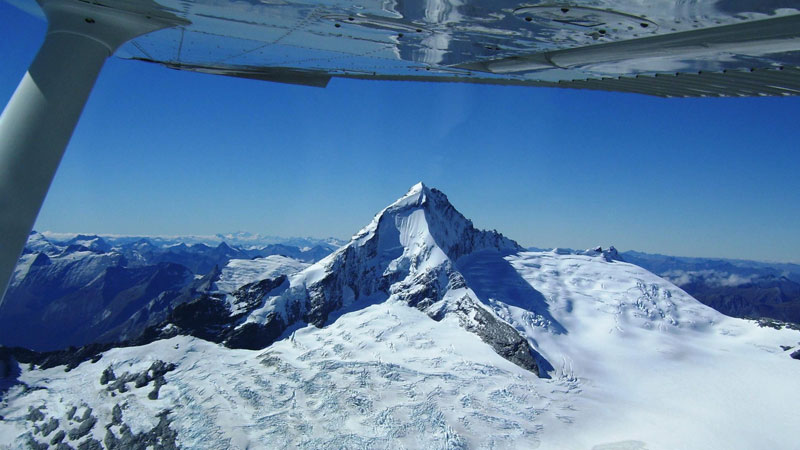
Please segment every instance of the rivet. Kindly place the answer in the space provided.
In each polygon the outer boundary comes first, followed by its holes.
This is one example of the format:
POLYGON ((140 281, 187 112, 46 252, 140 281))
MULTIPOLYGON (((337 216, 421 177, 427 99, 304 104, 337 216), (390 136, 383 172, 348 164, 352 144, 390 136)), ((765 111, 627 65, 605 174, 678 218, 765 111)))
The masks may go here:
POLYGON ((642 28, 646 28, 650 25, 647 23, 640 23, 640 25, 642 28))
POLYGON ((525 17, 525 21, 530 22, 533 20, 532 17, 525 17))
POLYGON ((336 23, 333 25, 337 28, 341 27, 342 26, 338 23, 336 23))

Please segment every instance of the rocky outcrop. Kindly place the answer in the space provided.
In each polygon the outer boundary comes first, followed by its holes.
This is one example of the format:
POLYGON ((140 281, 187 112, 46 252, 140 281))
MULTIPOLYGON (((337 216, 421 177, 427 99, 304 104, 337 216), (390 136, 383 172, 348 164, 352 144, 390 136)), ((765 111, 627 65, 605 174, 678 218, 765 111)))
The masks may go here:
POLYGON ((540 369, 535 359, 543 357, 532 349, 526 339, 521 336, 514 328, 497 317, 484 307, 468 296, 464 296, 456 302, 455 308, 452 313, 457 316, 462 327, 480 337, 482 341, 488 344, 501 356, 519 366, 541 376, 540 369))
MULTIPOLYGON (((44 407, 32 408, 27 418, 30 429, 25 438, 25 448, 46 449, 50 448, 87 450, 94 449, 133 449, 142 450, 150 448, 169 450, 178 450, 177 433, 172 427, 169 409, 161 410, 156 416, 158 422, 152 428, 135 433, 125 421, 123 407, 115 403, 110 423, 102 424, 91 408, 85 405, 74 406, 62 417, 55 411, 49 411, 44 407), (102 443, 94 438, 98 429, 106 428, 102 443), (79 408, 83 411, 78 415, 79 408)), ((135 424, 136 428, 140 428, 139 424, 135 424)))

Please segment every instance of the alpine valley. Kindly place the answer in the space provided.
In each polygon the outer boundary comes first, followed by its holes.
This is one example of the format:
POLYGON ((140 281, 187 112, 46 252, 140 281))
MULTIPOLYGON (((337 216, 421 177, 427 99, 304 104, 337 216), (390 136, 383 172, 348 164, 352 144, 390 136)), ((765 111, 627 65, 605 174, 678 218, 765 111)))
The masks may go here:
POLYGON ((529 251, 496 231, 480 231, 453 207, 443 193, 419 183, 377 215, 347 243, 325 240, 270 241, 249 235, 231 235, 193 242, 78 235, 65 238, 32 233, 0 312, 0 448, 143 449, 147 448, 476 449, 517 448, 623 450, 797 448, 800 417, 800 331, 790 324, 730 318, 701 303, 673 283, 623 259, 615 250, 529 251))

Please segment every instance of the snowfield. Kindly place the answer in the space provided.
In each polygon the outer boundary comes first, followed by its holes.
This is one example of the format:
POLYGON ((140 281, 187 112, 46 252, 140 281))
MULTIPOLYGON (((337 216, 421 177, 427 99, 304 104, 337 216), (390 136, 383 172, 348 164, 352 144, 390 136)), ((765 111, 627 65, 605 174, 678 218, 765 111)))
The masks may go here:
POLYGON ((232 261, 216 284, 222 293, 260 278, 295 272, 278 294, 268 294, 243 323, 272 325, 287 317, 281 337, 261 351, 233 349, 188 336, 178 336, 137 347, 115 348, 67 372, 63 366, 46 369, 11 364, 0 390, 0 447, 19 448, 66 443, 77 449, 101 444, 110 448, 222 448, 557 449, 798 449, 800 362, 788 356, 800 346, 800 331, 759 327, 755 322, 729 318, 699 303, 676 286, 607 252, 502 252, 517 245, 500 234, 475 231, 441 193, 418 184, 333 255, 305 269, 283 260, 232 261), (507 329, 519 334, 536 358, 537 371, 505 350, 509 343, 507 329), (324 311, 319 328, 300 318, 303 311, 324 311))
MULTIPOLYGON (((118 425, 111 426, 113 405, 120 405, 124 422, 136 435, 157 426, 159 413, 167 409, 180 446, 186 448, 541 448, 708 449, 796 448, 800 370, 800 362, 789 358, 779 345, 798 345, 800 332, 759 327, 751 322, 725 317, 702 305, 668 283, 636 266, 600 257, 529 252, 506 257, 531 292, 544 298, 522 298, 523 285, 485 295, 495 311, 527 336, 535 348, 554 366, 550 379, 541 379, 497 355, 490 347, 452 321, 435 322, 422 312, 395 301, 352 308, 323 328, 308 326, 297 329, 263 351, 233 350, 190 337, 178 337, 139 347, 110 350, 96 363, 86 362, 68 373, 61 367, 45 370, 26 370, 2 400, 0 438, 7 448, 24 448, 31 429, 29 410, 43 405, 41 424, 54 417, 67 433, 81 423, 66 419, 70 408, 78 407, 77 418, 89 407, 97 422, 88 436, 102 442, 107 432, 120 434, 118 425), (147 399, 153 383, 113 395, 99 382, 103 371, 110 367, 117 375, 145 371, 156 359, 174 363, 178 368, 167 373, 158 400, 147 399), (537 314, 524 306, 542 307, 537 314)), ((469 280, 497 272, 493 265, 466 264, 469 280)), ((87 437, 64 441, 74 446, 87 437)))
POLYGON ((224 293, 230 293, 244 285, 250 283, 267 278, 274 278, 280 275, 290 275, 300 271, 310 265, 289 257, 278 255, 270 255, 270 256, 248 260, 242 259, 233 259, 222 269, 220 277, 215 284, 216 289, 224 293))

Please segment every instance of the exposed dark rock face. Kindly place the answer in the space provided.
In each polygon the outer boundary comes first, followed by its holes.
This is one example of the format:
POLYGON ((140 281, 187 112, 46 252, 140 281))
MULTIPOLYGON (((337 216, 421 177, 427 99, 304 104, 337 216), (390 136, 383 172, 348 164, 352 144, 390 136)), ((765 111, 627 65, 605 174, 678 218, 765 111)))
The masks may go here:
POLYGON ((443 270, 426 272, 423 276, 414 278, 411 283, 417 289, 401 290, 397 296, 411 306, 427 313, 433 320, 440 321, 450 314, 455 315, 463 328, 477 335, 481 340, 489 345, 501 356, 517 365, 540 375, 537 359, 543 359, 514 328, 496 317, 478 301, 467 295, 450 304, 435 306, 448 290, 464 287, 466 283, 460 273, 445 265, 443 270))
POLYGON ((540 370, 535 359, 542 357, 530 347, 528 343, 513 327, 497 318, 487 310, 469 297, 465 297, 458 302, 453 313, 457 315, 462 326, 469 331, 474 333, 480 337, 482 341, 488 344, 501 356, 519 366, 540 375, 540 370))
POLYGON ((77 450, 103 450, 102 444, 98 441, 92 438, 90 438, 78 444, 77 450))
POLYGON ((261 305, 264 295, 275 295, 274 291, 286 283, 287 283, 287 276, 280 276, 273 279, 266 279, 243 285, 233 293, 235 300, 234 306, 240 310, 251 311, 261 305))
POLYGON ((264 325, 251 323, 237 327, 248 314, 261 305, 265 298, 288 287, 287 276, 280 276, 274 279, 266 279, 244 285, 232 294, 235 300, 232 305, 233 311, 222 299, 209 296, 204 296, 178 306, 158 328, 170 327, 169 334, 187 334, 214 342, 223 343, 232 348, 261 349, 275 341, 285 328, 278 317, 264 325))
POLYGON ((800 349, 799 349, 790 354, 791 358, 798 360, 800 360, 800 349))
POLYGON ((286 328, 285 324, 279 317, 273 316, 267 319, 266 324, 247 323, 236 329, 231 332, 225 344, 231 348, 240 348, 254 350, 265 348, 275 342, 286 328))
POLYGON ((203 296, 208 295, 214 283, 220 276, 220 271, 219 267, 214 267, 211 271, 199 279, 194 280, 183 288, 177 291, 172 290, 164 291, 133 314, 124 322, 100 336, 97 340, 101 342, 110 342, 131 341, 139 339, 147 329, 163 323, 175 308, 182 304, 203 296))
POLYGON ((230 312, 222 300, 207 295, 203 296, 177 306, 168 316, 168 323, 180 328, 182 333, 188 334, 211 341, 219 342, 226 329, 230 324, 230 312))
POLYGON ((608 249, 604 250, 601 249, 604 259, 609 262, 616 261, 625 261, 614 246, 610 246, 608 249))
POLYGON ((29 434, 27 437, 26 447, 29 449, 34 450, 47 450, 49 446, 45 443, 41 443, 35 440, 32 435, 29 434))
POLYGON ((45 416, 42 411, 43 407, 39 406, 41 407, 35 408, 29 408, 29 412, 26 418, 26 420, 33 422, 35 422, 40 421, 45 419, 45 416))
POLYGON ((54 418, 50 418, 50 420, 40 427, 37 425, 34 426, 34 431, 41 434, 43 437, 47 437, 49 435, 59 427, 59 421, 54 418))
MULTIPOLYGON (((169 410, 164 410, 157 415, 159 421, 150 431, 133 434, 129 426, 122 423, 118 435, 112 432, 109 426, 107 430, 103 442, 106 448, 110 450, 114 449, 125 450, 131 449, 142 450, 149 448, 153 448, 167 450, 176 450, 179 448, 176 441, 177 437, 177 432, 170 427, 169 410)), ((121 411, 120 409, 120 422, 122 422, 121 411)))
POLYGON ((67 435, 69 439, 73 441, 78 440, 84 436, 86 436, 96 424, 97 420, 93 415, 88 418, 81 420, 77 428, 74 428, 68 431, 67 435))
POLYGON ((112 381, 116 380, 116 377, 112 369, 109 367, 102 372, 100 380, 100 384, 105 385, 112 381))
POLYGON ((168 363, 158 360, 151 364, 150 368, 143 372, 137 373, 125 373, 118 377, 113 372, 109 366, 100 377, 100 384, 108 384, 106 389, 110 392, 116 391, 120 393, 128 392, 128 383, 133 383, 135 388, 142 388, 153 382, 153 390, 148 394, 148 398, 152 400, 158 399, 159 391, 162 386, 166 384, 164 375, 169 372, 175 370, 176 366, 172 363, 168 363), (110 372, 110 376, 105 375, 110 372), (109 379, 114 381, 109 383, 109 379))
POLYGON ((58 430, 60 431, 56 432, 52 439, 50 441, 50 445, 56 446, 57 445, 63 441, 63 440, 66 436, 66 432, 63 430, 58 430))
POLYGON ((766 327, 773 328, 778 330, 786 328, 794 330, 800 331, 800 325, 795 323, 787 322, 782 321, 768 318, 760 318, 756 319, 757 323, 760 327, 766 327))
POLYGON ((112 410, 112 420, 111 424, 114 425, 118 425, 122 424, 122 410, 119 404, 115 404, 112 410))
POLYGON ((105 343, 103 344, 93 344, 78 348, 72 347, 62 350, 50 352, 36 352, 24 348, 14 347, 0 347, 0 360, 9 361, 13 364, 23 363, 34 364, 43 369, 64 365, 66 371, 72 370, 80 364, 86 361, 94 360, 95 363, 101 353, 117 346, 125 346, 118 343, 105 343))

